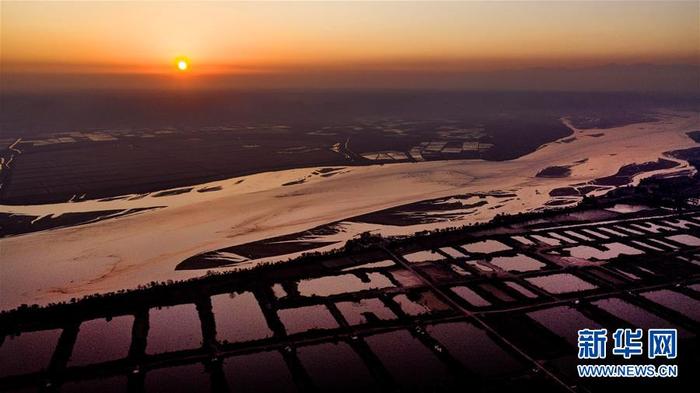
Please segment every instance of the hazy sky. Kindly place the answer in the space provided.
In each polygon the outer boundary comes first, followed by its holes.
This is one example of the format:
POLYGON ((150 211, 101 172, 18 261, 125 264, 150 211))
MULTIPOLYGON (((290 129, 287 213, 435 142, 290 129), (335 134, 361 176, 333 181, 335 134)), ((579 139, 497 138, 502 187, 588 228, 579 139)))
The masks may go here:
POLYGON ((412 79, 416 76, 479 73, 540 67, 551 68, 596 66, 610 64, 697 64, 700 48, 700 7, 696 1, 679 2, 593 1, 499 2, 178 2, 14 2, 2 1, 2 73, 12 83, 58 79, 69 85, 110 84, 131 76, 130 80, 172 82, 195 85, 221 77, 229 83, 272 80, 284 85, 285 79, 298 80, 299 84, 339 80, 352 84, 352 76, 371 84, 369 76, 398 72, 412 79), (186 55, 192 64, 186 74, 175 71, 174 58, 186 55), (40 76, 45 79, 26 78, 27 74, 40 76))

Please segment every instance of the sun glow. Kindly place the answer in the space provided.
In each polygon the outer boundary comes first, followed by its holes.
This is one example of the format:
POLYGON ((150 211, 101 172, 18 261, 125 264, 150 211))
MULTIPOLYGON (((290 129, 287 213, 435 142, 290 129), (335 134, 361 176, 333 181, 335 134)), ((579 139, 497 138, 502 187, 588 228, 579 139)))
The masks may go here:
POLYGON ((183 72, 188 70, 189 68, 189 60, 186 58, 177 58, 176 61, 176 66, 179 71, 183 72))

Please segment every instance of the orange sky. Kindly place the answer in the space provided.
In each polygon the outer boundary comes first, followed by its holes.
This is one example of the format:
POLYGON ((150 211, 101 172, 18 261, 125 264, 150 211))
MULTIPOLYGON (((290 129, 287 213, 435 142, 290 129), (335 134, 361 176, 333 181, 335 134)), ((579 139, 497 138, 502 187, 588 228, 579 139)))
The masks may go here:
POLYGON ((282 2, 13 2, 2 1, 2 65, 4 74, 162 74, 177 77, 173 60, 182 54, 192 59, 188 78, 204 75, 247 75, 301 73, 421 71, 438 72, 487 71, 536 67, 579 67, 614 63, 697 64, 700 44, 699 7, 697 2, 636 2, 632 1, 600 2, 549 1, 545 2, 461 2, 457 3, 399 2, 282 2))

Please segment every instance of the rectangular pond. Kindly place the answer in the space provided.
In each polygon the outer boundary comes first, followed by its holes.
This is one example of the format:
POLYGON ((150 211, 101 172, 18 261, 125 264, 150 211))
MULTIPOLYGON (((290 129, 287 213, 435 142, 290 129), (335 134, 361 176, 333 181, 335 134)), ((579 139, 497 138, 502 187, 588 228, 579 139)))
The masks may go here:
POLYGON ((490 377, 509 374, 522 371, 524 366, 495 342, 485 331, 469 323, 463 322, 452 322, 426 326, 426 332, 447 349, 450 355, 454 357, 467 369, 480 376, 490 377))
POLYGON ((181 304, 175 306, 160 308, 154 308, 149 310, 149 327, 146 351, 150 354, 154 354, 179 350, 199 348, 202 344, 201 324, 198 312, 194 304, 181 304))
POLYGON ((524 254, 519 253, 512 256, 501 256, 493 257, 489 263, 502 269, 508 271, 521 272, 525 272, 543 269, 546 265, 546 264, 524 254))
POLYGON ((336 276, 328 276, 317 278, 302 280, 298 283, 298 290, 301 296, 327 296, 345 293, 350 293, 373 289, 380 289, 394 286, 389 279, 389 278, 380 273, 374 272, 366 275, 364 280, 354 274, 343 274, 336 276))
POLYGON ((211 297, 212 309, 215 319, 217 340, 221 342, 239 342, 266 338, 272 336, 272 332, 269 328, 255 296, 250 292, 244 292, 242 293, 231 293, 216 295, 211 297))
POLYGON ((314 386, 321 392, 374 392, 379 391, 377 383, 360 357, 348 344, 341 342, 339 343, 328 343, 298 348, 297 354, 305 370, 309 375, 314 386))
POLYGON ((465 286, 451 287, 451 291, 471 305, 477 307, 482 307, 489 306, 492 304, 471 289, 465 286))
POLYGON ((609 298, 592 302, 593 305, 598 307, 616 317, 630 324, 630 325, 644 329, 657 328, 673 328, 677 329, 680 337, 688 336, 688 332, 680 328, 668 321, 638 306, 618 298, 609 298))
POLYGON ((424 250, 422 251, 414 252, 403 255, 403 258, 407 261, 411 263, 417 263, 434 261, 438 261, 446 259, 442 254, 429 250, 424 250))
POLYGON ((71 381, 66 382, 61 385, 60 390, 61 393, 81 393, 90 392, 109 393, 128 392, 128 377, 123 375, 109 377, 83 380, 71 381))
POLYGON ((568 273, 558 273, 545 276, 531 277, 525 279, 530 283, 552 294, 560 294, 590 290, 597 288, 594 284, 588 282, 578 277, 568 273))
POLYGON ((563 338, 571 345, 576 346, 578 337, 578 330, 587 328, 590 329, 597 329, 602 327, 599 324, 572 307, 567 306, 551 307, 527 313, 526 315, 540 324, 553 333, 563 338))
POLYGON ((666 289, 641 293, 641 296, 653 302, 677 312, 697 322, 700 322, 700 301, 694 299, 684 294, 666 289))
POLYGON ((17 336, 5 336, 0 348, 0 377, 30 373, 45 370, 49 365, 50 361, 62 332, 61 328, 60 329, 45 330, 29 332, 25 332, 17 336))
POLYGON ((230 391, 238 393, 288 393, 297 392, 293 379, 288 367, 281 354, 276 351, 267 351, 244 355, 231 357, 224 359, 222 367, 225 378, 230 391))
POLYGON ((195 391, 211 391, 211 380, 210 376, 206 371, 204 365, 200 363, 179 366, 162 368, 148 371, 145 376, 145 392, 152 392, 184 393, 195 391))
POLYGON ((511 247, 497 240, 488 239, 486 240, 464 244, 461 245, 462 248, 471 253, 495 253, 503 251, 511 250, 511 247))
POLYGON ((366 337, 365 340, 372 351, 378 358, 399 386, 401 390, 421 392, 432 391, 442 391, 452 384, 454 380, 447 368, 428 348, 406 330, 400 330, 366 337))
POLYGON ((82 365, 96 363, 119 359, 127 357, 132 340, 132 332, 134 317, 129 315, 115 317, 110 320, 104 319, 94 319, 81 323, 69 362, 69 366, 82 365))
POLYGON ((277 313, 288 334, 294 334, 312 330, 318 330, 333 329, 338 327, 337 322, 328 309, 322 305, 313 305, 287 309, 278 310, 277 313))

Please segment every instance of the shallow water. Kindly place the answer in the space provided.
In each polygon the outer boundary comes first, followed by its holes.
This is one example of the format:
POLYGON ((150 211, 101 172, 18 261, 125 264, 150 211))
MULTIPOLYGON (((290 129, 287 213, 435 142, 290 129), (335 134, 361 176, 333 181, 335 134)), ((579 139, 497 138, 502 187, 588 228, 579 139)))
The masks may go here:
POLYGON ((416 263, 432 261, 438 261, 446 259, 442 254, 435 252, 427 250, 420 251, 411 253, 403 255, 403 258, 412 263, 416 263))
POLYGON ((322 392, 367 392, 378 391, 377 383, 359 356, 348 344, 342 343, 328 343, 302 347, 297 350, 297 354, 305 369, 311 378, 313 384, 322 392))
POLYGON ((134 316, 120 316, 113 318, 109 321, 105 319, 96 319, 84 322, 80 325, 78 334, 74 345, 69 363, 69 366, 95 363, 124 358, 128 355, 132 339, 132 329, 134 320, 134 316))
POLYGON ((358 276, 351 274, 345 274, 337 276, 328 276, 317 278, 302 280, 298 283, 298 289, 301 296, 327 296, 345 293, 357 292, 370 289, 380 289, 394 286, 389 279, 380 273, 368 273, 369 282, 363 282, 358 276))
POLYGON ((680 328, 668 321, 640 307, 625 301, 619 298, 610 298, 593 302, 591 303, 616 317, 637 327, 645 329, 654 328, 677 328, 680 337, 688 336, 688 332, 680 328))
POLYGON ((633 240, 630 242, 642 248, 645 248, 654 251, 659 252, 664 251, 664 250, 653 245, 646 243, 642 241, 633 240))
POLYGON ((664 241, 657 239, 647 238, 646 240, 653 243, 651 244, 654 244, 661 245, 670 249, 674 249, 673 250, 680 248, 677 246, 664 241))
POLYGON ((152 354, 179 350, 196 348, 202 345, 202 341, 201 324, 197 310, 194 304, 182 304, 175 306, 149 310, 149 328, 147 342, 147 353, 152 354))
POLYGON ((527 281, 536 286, 541 288, 550 293, 555 294, 560 294, 595 289, 596 286, 573 275, 568 273, 559 273, 545 276, 526 278, 527 281))
POLYGON ((553 238, 540 235, 531 235, 531 237, 542 243, 552 246, 557 246, 561 244, 561 241, 553 238))
POLYGON ((378 261, 345 268, 340 270, 343 271, 350 271, 362 269, 373 269, 393 266, 396 264, 391 260, 386 260, 378 261))
POLYGON ((466 301, 470 304, 476 307, 484 307, 492 304, 471 289, 463 286, 451 288, 451 291, 458 295, 458 296, 466 301))
POLYGON ((287 296, 288 295, 281 284, 277 283, 272 286, 272 290, 274 295, 277 299, 281 299, 287 296))
POLYGON ((555 334, 563 338, 572 345, 577 345, 578 334, 578 330, 586 328, 593 329, 600 328, 600 325, 587 317, 572 307, 564 306, 539 310, 527 313, 526 315, 536 321, 555 334))
POLYGON ((23 374, 42 370, 47 368, 53 354, 62 331, 61 329, 27 332, 17 336, 6 336, 0 348, 0 376, 5 376, 23 374))
POLYGON ((622 237, 627 237, 628 235, 617 230, 615 230, 610 228, 602 227, 598 227, 597 230, 611 234, 615 236, 622 237))
POLYGON ((592 241, 595 240, 588 236, 586 236, 582 234, 571 230, 566 230, 568 231, 564 231, 564 233, 572 237, 578 238, 580 240, 588 241, 592 241))
POLYGON ((595 247, 583 245, 563 249, 569 252, 572 257, 574 257, 589 260, 593 259, 600 260, 607 260, 615 258, 621 255, 639 255, 644 254, 644 252, 633 247, 617 242, 614 242, 597 245, 604 250, 601 250, 595 247))
POLYGON ((670 290, 665 289, 661 290, 642 293, 640 295, 649 300, 679 313, 700 323, 700 302, 686 295, 670 290))
POLYGON ((518 253, 514 256, 506 256, 494 257, 489 263, 502 269, 508 271, 524 272, 538 270, 546 266, 545 264, 535 259, 523 254, 518 253))
POLYGON ((598 238, 606 240, 610 237, 594 230, 590 229, 582 229, 582 232, 584 232, 594 236, 598 238))
POLYGON ((631 280, 639 280, 642 279, 638 276, 628 271, 618 268, 612 268, 610 269, 618 273, 631 280))
POLYGON ((686 229, 690 229, 692 227, 700 227, 697 223, 694 223, 690 221, 682 219, 671 219, 667 220, 663 220, 662 223, 671 227, 686 229))
POLYGON ((558 239, 563 241, 566 243, 574 244, 578 243, 577 241, 561 234, 554 232, 549 232, 548 234, 550 237, 558 239))
POLYGON ((212 296, 211 300, 216 326, 216 336, 218 341, 238 342, 266 338, 272 336, 272 332, 267 325, 266 321, 255 296, 250 292, 244 292, 240 294, 223 294, 212 296))
POLYGON ((333 329, 338 327, 336 320, 325 306, 321 305, 313 305, 289 309, 279 310, 277 313, 288 334, 294 334, 314 329, 333 329))
POLYGON ((426 347, 406 330, 400 330, 367 337, 365 340, 371 349, 402 389, 413 391, 434 391, 454 380, 449 374, 446 366, 426 347))
POLYGON ((109 393, 124 392, 128 391, 128 380, 126 376, 114 376, 114 377, 91 379, 93 380, 86 380, 67 382, 62 385, 60 389, 60 393, 79 393, 90 392, 109 393))
POLYGON ((464 244, 460 246, 467 251, 473 253, 494 253, 502 251, 511 250, 511 247, 499 241, 490 239, 477 242, 464 244))
POLYGON ((196 387, 196 391, 210 391, 211 380, 209 375, 202 364, 188 364, 188 365, 169 367, 148 371, 145 376, 145 392, 191 392, 196 387))
POLYGON ((342 302, 336 303, 336 306, 339 310, 349 325, 355 325, 364 324, 374 319, 383 320, 388 320, 395 319, 396 315, 378 298, 369 298, 351 302, 342 302))
POLYGON ((671 227, 656 224, 652 222, 645 222, 643 223, 634 223, 629 225, 632 227, 643 231, 650 232, 656 234, 664 232, 676 231, 678 229, 671 227))
POLYGON ((633 229, 628 226, 617 225, 613 227, 616 228, 618 230, 630 233, 636 235, 645 235, 645 233, 638 230, 633 229))
POLYGON ((468 256, 452 247, 441 247, 440 250, 451 257, 455 259, 465 258, 468 256))
POLYGON ((511 238, 525 245, 534 245, 535 243, 529 239, 523 236, 512 236, 511 238))
MULTIPOLYGON (((523 189, 534 163, 548 163, 565 160, 573 145, 550 144, 530 155, 506 162, 483 162, 479 160, 394 164, 381 166, 351 167, 343 177, 344 187, 334 187, 335 176, 321 182, 311 181, 294 188, 309 195, 302 201, 280 187, 282 183, 308 175, 313 169, 299 169, 246 176, 244 184, 236 185, 242 178, 197 185, 198 188, 224 185, 221 191, 210 193, 190 193, 158 198, 147 196, 141 199, 104 202, 79 202, 45 205, 3 206, 7 213, 41 215, 116 209, 145 208, 164 205, 169 207, 125 219, 105 220, 91 225, 47 231, 38 236, 19 236, 3 240, 11 252, 3 253, 7 283, 13 283, 16 278, 33 274, 37 279, 3 289, 2 309, 12 308, 24 303, 45 303, 70 299, 80 282, 80 293, 87 294, 133 288, 154 280, 181 279, 202 275, 204 271, 195 272, 175 271, 173 267, 182 261, 187 250, 200 249, 213 242, 235 244, 250 233, 233 236, 230 232, 232 227, 254 226, 256 238, 268 238, 306 229, 298 221, 298 211, 318 207, 319 200, 348 205, 342 212, 327 208, 313 223, 314 227, 368 211, 370 205, 412 203, 430 193, 448 196, 468 190, 474 192, 502 188, 515 189, 521 200, 499 209, 479 208, 467 221, 486 221, 496 214, 511 210, 538 209, 546 198, 533 196, 523 189), (114 265, 114 257, 133 268, 127 272, 117 272, 98 282, 93 280, 114 265), (97 241, 108 246, 87 256, 86 261, 74 263, 76 249, 88 250, 97 241), (276 216, 280 222, 275 228, 288 228, 282 232, 263 225, 260 217, 276 216), (445 179, 427 179, 419 174, 436 170, 447 175, 445 179), (373 188, 379 199, 370 201, 366 197, 366 187, 373 188), (161 242, 148 241, 148 233, 162 233, 161 242), (49 257, 55 262, 51 266, 38 266, 49 257), (266 210, 252 217, 252 207, 266 210), (53 295, 46 295, 45 288, 58 288, 53 295), (125 229, 141 228, 133 234, 125 229), (198 236, 190 236, 196 227, 198 236)), ((605 150, 617 144, 619 152, 614 160, 598 149, 601 139, 584 138, 575 141, 576 147, 591 148, 590 161, 577 168, 586 176, 576 181, 586 181, 643 157, 654 160, 661 152, 688 145, 685 129, 696 128, 697 119, 675 117, 662 125, 647 125, 643 131, 636 125, 615 128, 614 135, 626 137, 611 139, 605 150), (623 149, 633 139, 640 149, 623 149)), ((407 234, 416 228, 387 226, 379 228, 382 234, 407 234)), ((446 221, 441 223, 421 225, 420 229, 436 229, 460 224, 446 221)))
POLYGON ((680 234, 678 235, 669 236, 666 238, 670 240, 684 245, 698 247, 696 246, 700 246, 700 238, 691 235, 685 234, 680 234))
POLYGON ((450 355, 454 356, 465 368, 479 375, 490 376, 502 375, 522 370, 524 366, 492 340, 484 331, 469 323, 463 322, 452 322, 426 326, 426 332, 446 348, 450 355))
POLYGON ((536 298, 539 296, 528 289, 517 283, 512 281, 505 281, 505 284, 519 293, 523 295, 528 298, 536 298))
POLYGON ((292 376, 281 354, 275 351, 271 351, 231 357, 224 359, 222 369, 229 387, 232 392, 241 393, 247 392, 254 393, 286 393, 297 392, 292 376), (264 377, 261 377, 261 370, 264 370, 264 377))

